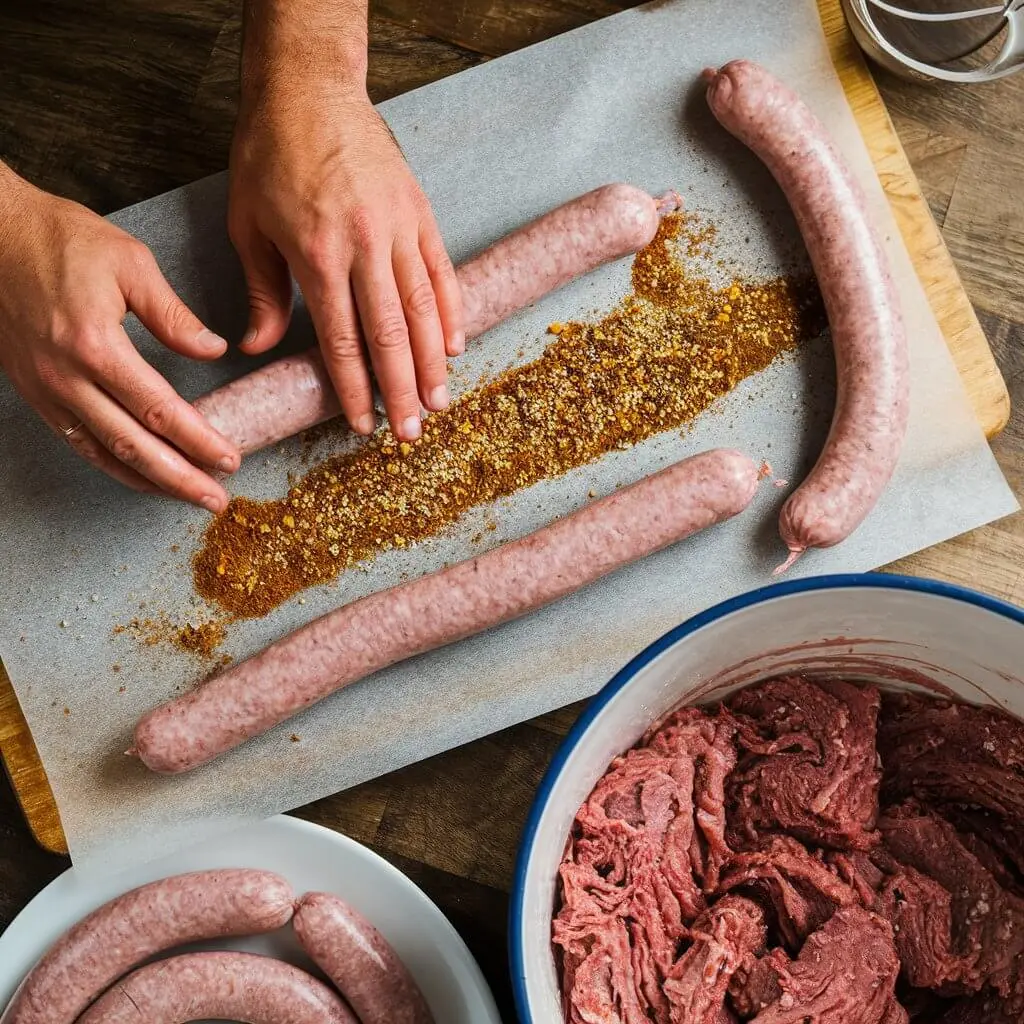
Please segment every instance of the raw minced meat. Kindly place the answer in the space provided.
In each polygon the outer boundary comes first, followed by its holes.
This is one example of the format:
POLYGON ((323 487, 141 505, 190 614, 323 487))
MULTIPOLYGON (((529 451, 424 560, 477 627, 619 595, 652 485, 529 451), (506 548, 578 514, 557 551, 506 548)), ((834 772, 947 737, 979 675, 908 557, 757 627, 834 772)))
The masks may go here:
POLYGON ((1024 724, 1002 712, 914 695, 881 695, 873 686, 788 676, 747 687, 718 708, 678 710, 649 730, 637 747, 616 758, 577 815, 560 870, 561 892, 552 935, 561 963, 566 1024, 902 1024, 909 1019, 947 1024, 1008 1024, 1024 1020, 1024 724))
POLYGON ((881 776, 875 742, 877 716, 880 702, 878 691, 837 680, 819 683, 797 676, 788 676, 742 690, 729 704, 738 724, 739 764, 728 780, 729 836, 738 847, 767 833, 784 833, 817 846, 866 850, 877 843, 873 825, 878 811, 878 788, 881 776))

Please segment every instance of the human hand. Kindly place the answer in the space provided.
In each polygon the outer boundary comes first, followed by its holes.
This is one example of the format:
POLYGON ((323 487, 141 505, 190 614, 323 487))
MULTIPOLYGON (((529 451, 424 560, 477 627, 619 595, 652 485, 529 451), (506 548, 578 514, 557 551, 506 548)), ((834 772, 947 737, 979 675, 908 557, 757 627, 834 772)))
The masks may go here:
POLYGON ((291 276, 297 281, 312 317, 324 358, 347 420, 354 430, 365 435, 374 430, 373 400, 367 355, 377 380, 392 429, 399 438, 412 441, 421 434, 420 409, 436 411, 448 406, 447 357, 464 351, 461 295, 454 270, 428 203, 391 134, 364 92, 327 72, 306 72, 244 90, 231 161, 229 231, 246 273, 251 310, 250 327, 241 350, 254 355, 276 346, 287 328, 291 312, 291 276))
POLYGON ((140 355, 121 324, 130 310, 159 341, 181 355, 208 361, 223 354, 227 343, 206 329, 171 289, 146 246, 84 207, 33 188, 0 163, 0 364, 20 394, 57 434, 64 436, 79 456, 131 489, 185 499, 217 513, 228 503, 225 490, 204 468, 233 473, 241 463, 239 451, 216 431, 140 355))

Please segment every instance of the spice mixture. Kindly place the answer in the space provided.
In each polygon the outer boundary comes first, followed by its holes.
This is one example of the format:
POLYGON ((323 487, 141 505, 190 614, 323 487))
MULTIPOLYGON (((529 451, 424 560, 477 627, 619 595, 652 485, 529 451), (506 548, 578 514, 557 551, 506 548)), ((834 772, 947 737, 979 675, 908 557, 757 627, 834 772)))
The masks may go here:
MULTIPOLYGON (((217 660, 223 664, 223 658, 217 659, 216 653, 226 638, 225 623, 217 618, 197 624, 187 622, 183 625, 174 622, 163 612, 154 617, 134 618, 126 624, 115 626, 112 633, 116 636, 129 632, 145 646, 149 647, 163 643, 170 644, 182 652, 192 654, 205 661, 217 660)), ((114 665, 114 671, 120 671, 120 666, 114 665)))
POLYGON ((745 378, 819 333, 825 322, 815 282, 780 278, 758 283, 738 280, 719 288, 690 271, 684 259, 700 253, 713 238, 713 229, 689 213, 667 217, 654 241, 633 260, 632 293, 601 321, 550 325, 555 338, 538 360, 506 371, 425 420, 423 436, 416 443, 399 442, 385 429, 357 450, 328 459, 296 482, 282 500, 257 502, 240 496, 209 526, 193 562, 195 588, 202 597, 235 618, 260 617, 305 588, 330 581, 347 568, 392 547, 403 547, 442 531, 472 507, 495 500, 687 423, 745 378))

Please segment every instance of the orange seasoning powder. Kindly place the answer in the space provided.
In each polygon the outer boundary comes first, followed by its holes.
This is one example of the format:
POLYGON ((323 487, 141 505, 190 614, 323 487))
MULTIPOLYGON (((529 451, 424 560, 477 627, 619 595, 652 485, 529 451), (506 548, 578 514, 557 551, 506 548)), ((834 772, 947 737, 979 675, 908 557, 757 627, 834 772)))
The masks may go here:
POLYGON ((174 622, 166 613, 160 612, 154 617, 135 617, 126 624, 115 626, 112 633, 116 636, 130 632, 143 646, 150 647, 159 644, 170 644, 185 653, 194 655, 204 661, 214 660, 226 637, 225 622, 216 617, 197 625, 187 622, 183 625, 174 622))
POLYGON ((774 279, 757 283, 736 280, 720 289, 688 270, 682 254, 693 255, 713 238, 713 230, 688 213, 667 217, 654 241, 633 260, 632 293, 601 321, 551 326, 555 338, 538 360, 506 371, 425 420, 423 437, 414 443, 399 442, 385 429, 356 450, 327 459, 296 482, 281 500, 257 502, 240 496, 209 525, 193 561, 195 590, 234 619, 262 616, 307 587, 330 581, 347 568, 394 547, 403 547, 443 531, 472 507, 491 502, 689 422, 744 379, 823 330, 824 316, 814 280, 774 279))

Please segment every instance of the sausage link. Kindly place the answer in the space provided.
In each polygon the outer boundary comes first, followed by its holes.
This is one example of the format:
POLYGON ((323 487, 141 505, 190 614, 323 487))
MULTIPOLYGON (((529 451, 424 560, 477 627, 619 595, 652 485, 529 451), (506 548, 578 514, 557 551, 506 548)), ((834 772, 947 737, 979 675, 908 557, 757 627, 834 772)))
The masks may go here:
POLYGON ((654 239, 662 215, 677 207, 682 200, 672 192, 656 199, 632 185, 617 183, 603 186, 569 202, 508 235, 457 270, 463 296, 467 337, 479 336, 516 312, 603 264, 639 251, 654 239))
POLYGON ((79 1024, 183 1024, 194 1021, 217 1020, 245 1022, 249 1024, 359 1024, 346 1005, 327 985, 298 968, 266 956, 235 952, 207 952, 181 955, 156 962, 140 968, 114 986, 80 1018, 79 1024))
POLYGON ((775 572, 786 570, 807 548, 832 546, 847 538, 873 509, 895 470, 909 419, 909 367, 907 341, 899 301, 887 259, 871 224, 863 191, 842 159, 824 126, 796 94, 755 63, 739 60, 706 72, 708 103, 716 118, 766 164, 790 203, 820 285, 831 330, 837 370, 837 400, 829 434, 814 469, 786 502, 780 514, 780 533, 791 555, 775 572))
POLYGON ((285 925, 292 917, 295 895, 287 881, 275 873, 249 869, 221 869, 177 875, 139 887, 99 907, 56 941, 25 979, 0 1019, 0 1024, 73 1024, 84 1009, 118 977, 148 958, 176 946, 200 940, 273 931, 285 925))
MULTIPOLYGON (((656 198, 626 183, 604 185, 546 214, 492 245, 457 270, 464 306, 466 339, 477 337, 538 299, 604 264, 640 250, 654 238, 661 216, 680 206, 680 196, 670 192, 656 198)), ((340 406, 319 349, 312 350, 271 363, 195 400, 194 407, 246 456, 340 414, 340 406)))
POLYGON ((367 597, 326 614, 194 690, 147 713, 136 726, 133 753, 155 772, 171 774, 187 771, 264 732, 336 690, 399 661, 445 645, 532 612, 635 561, 743 510, 756 492, 758 469, 748 457, 732 450, 717 450, 694 456, 598 501, 536 532, 467 561, 367 597))
POLYGON ((397 954, 375 927, 340 898, 332 894, 315 892, 304 895, 297 905, 292 927, 303 949, 338 988, 363 1024, 434 1024, 434 1018, 416 982, 397 954))

